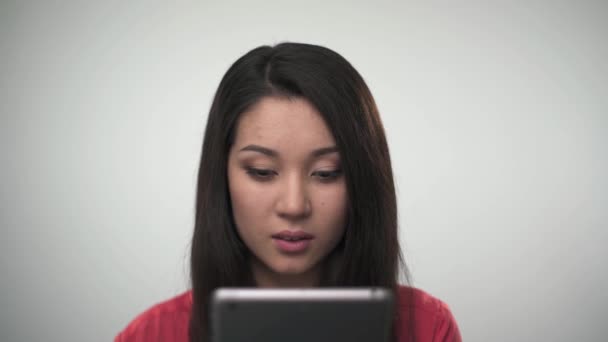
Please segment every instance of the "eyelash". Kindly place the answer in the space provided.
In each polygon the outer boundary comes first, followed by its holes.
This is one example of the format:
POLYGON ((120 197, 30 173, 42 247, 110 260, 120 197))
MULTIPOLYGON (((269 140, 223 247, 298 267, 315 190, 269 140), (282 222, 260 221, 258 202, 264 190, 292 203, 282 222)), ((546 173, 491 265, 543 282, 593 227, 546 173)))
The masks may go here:
MULTIPOLYGON (((274 176, 278 175, 275 171, 266 169, 260 169, 249 167, 246 168, 246 173, 256 180, 263 181, 270 181, 274 176)), ((335 170, 329 171, 318 171, 312 173, 315 176, 322 182, 328 183, 336 179, 341 175, 342 171, 339 169, 335 170)))
POLYGON ((322 182, 329 182, 336 179, 340 176, 341 172, 341 170, 333 170, 331 171, 318 171, 314 172, 322 182), (320 175, 325 175, 323 176, 320 175))
POLYGON ((254 178, 260 180, 270 180, 275 174, 276 176, 276 172, 266 169, 260 169, 248 167, 246 169, 247 174, 248 174, 254 178))

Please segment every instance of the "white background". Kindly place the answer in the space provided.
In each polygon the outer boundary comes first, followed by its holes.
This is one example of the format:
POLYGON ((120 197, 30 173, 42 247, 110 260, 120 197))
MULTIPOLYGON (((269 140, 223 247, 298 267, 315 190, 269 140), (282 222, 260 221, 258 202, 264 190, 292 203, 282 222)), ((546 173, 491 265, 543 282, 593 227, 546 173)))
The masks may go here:
POLYGON ((230 64, 253 47, 287 40, 325 45, 345 56, 365 78, 377 101, 387 131, 398 188, 402 241, 414 278, 414 284, 449 303, 466 341, 603 341, 607 339, 608 235, 608 4, 602 1, 404 2, 272 1, 231 2, 179 1, 2 1, 0 7, 0 112, 1 191, 0 206, 0 341, 108 341, 144 308, 188 289, 189 240, 193 223, 195 179, 206 116, 216 87, 230 64))

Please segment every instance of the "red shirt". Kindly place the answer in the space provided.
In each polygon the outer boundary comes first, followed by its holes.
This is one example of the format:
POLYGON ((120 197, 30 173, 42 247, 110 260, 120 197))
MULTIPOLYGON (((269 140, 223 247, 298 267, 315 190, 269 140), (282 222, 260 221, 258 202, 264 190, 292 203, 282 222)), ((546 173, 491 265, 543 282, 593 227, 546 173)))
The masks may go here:
MULTIPOLYGON (((138 316, 121 332, 115 338, 114 342, 188 342, 188 331, 190 314, 192 302, 192 294, 190 290, 173 298, 155 305, 138 316)), ((398 294, 402 294, 409 290, 413 290, 416 338, 416 342, 462 342, 461 336, 455 320, 447 305, 442 301, 419 289, 401 286, 398 294)), ((401 319, 395 326, 398 342, 406 341, 402 333, 408 329, 406 319, 401 319)), ((402 295, 397 295, 399 312, 407 312, 411 305, 404 300, 402 295)))

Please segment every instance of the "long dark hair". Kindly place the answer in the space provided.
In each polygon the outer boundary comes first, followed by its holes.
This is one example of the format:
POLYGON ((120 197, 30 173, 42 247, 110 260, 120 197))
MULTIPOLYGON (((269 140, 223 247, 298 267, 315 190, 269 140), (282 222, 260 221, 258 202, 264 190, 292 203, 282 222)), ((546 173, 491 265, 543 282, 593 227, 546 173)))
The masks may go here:
POLYGON ((255 286, 248 261, 249 251, 238 236, 232 216, 231 202, 227 184, 227 157, 234 138, 237 121, 241 114, 265 96, 302 97, 309 101, 322 116, 333 135, 340 154, 349 200, 346 229, 343 239, 324 263, 321 286, 342 286, 346 287, 377 286, 397 290, 400 270, 404 272, 405 280, 409 280, 398 242, 396 197, 389 152, 384 131, 375 102, 364 80, 348 61, 332 50, 319 46, 295 43, 282 43, 275 46, 261 46, 250 51, 236 61, 225 74, 217 90, 210 111, 204 137, 197 187, 195 224, 191 252, 191 274, 193 301, 190 329, 190 342, 208 341, 208 300, 212 291, 219 287, 255 286))

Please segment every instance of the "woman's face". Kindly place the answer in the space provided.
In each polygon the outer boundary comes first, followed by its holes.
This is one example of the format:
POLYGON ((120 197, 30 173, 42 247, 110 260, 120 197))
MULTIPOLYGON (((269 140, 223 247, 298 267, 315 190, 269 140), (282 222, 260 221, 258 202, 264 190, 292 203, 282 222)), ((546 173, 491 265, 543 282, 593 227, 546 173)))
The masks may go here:
POLYGON ((259 286, 311 286, 318 282, 319 270, 322 262, 340 241, 344 232, 347 203, 347 193, 339 155, 334 139, 318 111, 306 99, 292 98, 265 97, 250 110, 242 114, 236 128, 235 140, 229 154, 228 165, 228 180, 234 218, 239 235, 253 255, 252 265, 254 276, 259 286))

